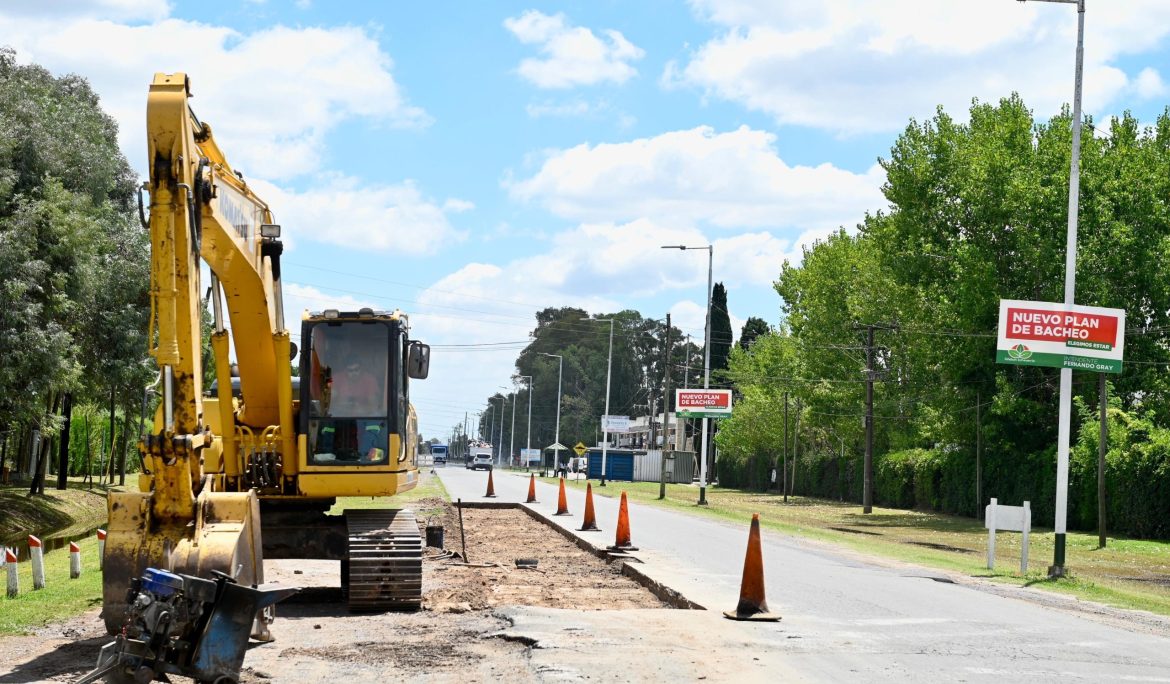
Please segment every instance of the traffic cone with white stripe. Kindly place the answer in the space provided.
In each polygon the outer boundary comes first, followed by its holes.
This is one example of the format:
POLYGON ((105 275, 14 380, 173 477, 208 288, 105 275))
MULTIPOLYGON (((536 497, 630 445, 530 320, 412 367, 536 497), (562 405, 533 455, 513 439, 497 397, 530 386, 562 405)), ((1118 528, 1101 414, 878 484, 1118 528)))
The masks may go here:
POLYGON ((743 572, 739 603, 734 611, 725 611, 724 616, 733 620, 778 621, 781 617, 768 612, 765 596, 761 541, 760 539, 759 514, 753 514, 743 572))

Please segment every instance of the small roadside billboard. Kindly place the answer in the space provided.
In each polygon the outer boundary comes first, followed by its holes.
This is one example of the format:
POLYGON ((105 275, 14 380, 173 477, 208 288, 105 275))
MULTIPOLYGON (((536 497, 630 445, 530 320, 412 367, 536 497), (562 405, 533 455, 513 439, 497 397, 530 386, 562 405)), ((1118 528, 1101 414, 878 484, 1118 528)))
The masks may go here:
POLYGON ((996 363, 1015 365, 1032 365, 1121 374, 1124 346, 1125 310, 1119 309, 1016 300, 1001 300, 996 353, 996 363))
POLYGON ((732 391, 728 389, 677 389, 676 394, 676 412, 679 417, 690 418, 729 418, 732 413, 732 391))

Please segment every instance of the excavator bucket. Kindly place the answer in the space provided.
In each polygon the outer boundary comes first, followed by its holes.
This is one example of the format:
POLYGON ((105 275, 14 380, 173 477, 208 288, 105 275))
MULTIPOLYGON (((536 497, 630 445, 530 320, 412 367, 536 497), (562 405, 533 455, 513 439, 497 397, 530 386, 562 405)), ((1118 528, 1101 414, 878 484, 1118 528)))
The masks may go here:
POLYGON ((152 514, 152 492, 124 492, 109 494, 109 524, 104 556, 103 587, 103 619, 110 634, 120 633, 125 623, 127 610, 127 596, 132 580, 151 567, 202 578, 210 577, 213 570, 225 573, 245 587, 263 583, 263 566, 258 499, 253 491, 242 493, 209 492, 205 490, 196 498, 194 520, 158 520, 152 514))

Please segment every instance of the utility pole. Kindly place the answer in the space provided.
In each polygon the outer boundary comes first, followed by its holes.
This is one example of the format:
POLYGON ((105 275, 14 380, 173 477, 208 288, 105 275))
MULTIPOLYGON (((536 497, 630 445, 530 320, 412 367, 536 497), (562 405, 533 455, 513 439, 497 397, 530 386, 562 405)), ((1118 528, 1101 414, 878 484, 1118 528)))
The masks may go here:
MULTIPOLYGON (((1085 0, 1042 0, 1067 4, 1076 4, 1078 13, 1078 22, 1075 64, 1071 151, 1065 262, 1064 303, 1069 308, 1075 305, 1078 221, 1079 217, 1080 154, 1082 129, 1082 99, 1084 48, 1085 0)), ((1067 499, 1072 403, 1072 368, 1066 367, 1060 369, 1056 489, 1054 517, 1054 562, 1048 569, 1049 578, 1063 577, 1067 574, 1066 553, 1067 499)))
MULTIPOLYGON (((661 452, 661 467, 659 500, 665 499, 666 491, 666 467, 667 441, 665 437, 667 429, 670 404, 671 346, 671 315, 669 312, 666 317, 665 352, 664 373, 663 406, 664 420, 663 419, 664 439, 663 448, 661 452)), ((674 450, 677 450, 678 439, 677 420, 674 445, 674 450)))
POLYGON ((897 325, 877 324, 853 325, 854 330, 867 330, 866 359, 866 389, 865 450, 863 472, 863 514, 872 514, 873 496, 873 437, 874 427, 873 404, 873 385, 876 375, 874 367, 874 329, 893 330, 897 329, 897 325))
POLYGON ((977 392, 977 398, 976 411, 977 415, 976 430, 976 478, 975 482, 976 498, 976 518, 983 521, 985 511, 982 496, 982 484, 981 449, 982 445, 981 434, 982 423, 981 418, 981 392, 977 392))
POLYGON ((873 356, 874 334, 873 326, 868 326, 867 331, 866 362, 866 399, 865 438, 866 442, 864 459, 863 480, 863 514, 872 514, 873 492, 873 383, 874 379, 873 356))
POLYGON ((789 422, 789 393, 785 390, 784 397, 784 439, 783 452, 782 481, 781 483, 783 495, 783 500, 786 504, 788 500, 787 487, 788 476, 787 472, 788 466, 787 458, 788 452, 789 434, 788 430, 789 422))
POLYGON ((794 495, 797 461, 798 459, 799 447, 800 424, 802 404, 801 399, 797 397, 796 404, 796 408, 795 423, 793 431, 793 457, 791 469, 791 477, 787 479, 787 486, 790 492, 794 495))

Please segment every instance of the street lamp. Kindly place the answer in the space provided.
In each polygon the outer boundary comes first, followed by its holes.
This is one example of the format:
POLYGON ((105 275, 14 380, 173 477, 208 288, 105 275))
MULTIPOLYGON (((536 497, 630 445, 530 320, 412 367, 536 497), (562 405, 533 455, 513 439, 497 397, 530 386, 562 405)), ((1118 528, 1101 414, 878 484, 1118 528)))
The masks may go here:
MULTIPOLYGON (((707 250, 709 254, 709 263, 707 289, 707 304, 705 322, 704 370, 704 389, 709 389, 710 365, 711 306, 713 261, 713 244, 701 247, 690 247, 682 245, 661 246, 662 249, 697 250, 707 250)), ((703 506, 707 505, 705 493, 707 481, 708 427, 709 418, 704 416, 702 420, 702 428, 701 435, 702 441, 700 467, 700 493, 698 505, 703 506)))
MULTIPOLYGON (((519 378, 528 380, 528 421, 526 445, 526 452, 530 453, 531 447, 531 416, 533 385, 533 376, 524 375, 520 375, 519 378)), ((528 465, 527 456, 525 456, 525 469, 528 470, 528 465)))
POLYGON ((563 355, 540 352, 544 356, 553 357, 558 359, 558 380, 557 399, 556 424, 554 442, 554 472, 556 467, 559 463, 559 452, 561 445, 559 441, 560 412, 561 406, 561 393, 563 370, 563 355))
MULTIPOLYGON (((1075 66, 1071 164, 1070 172, 1066 250, 1064 302, 1067 308, 1075 305, 1075 291, 1079 195, 1079 163, 1082 126, 1081 108, 1083 71, 1085 0, 1038 0, 1038 1, 1077 5, 1078 15, 1078 29, 1075 66)), ((1060 369, 1057 479, 1056 483, 1054 563, 1049 569, 1049 577, 1061 577, 1065 575, 1067 498, 1071 409, 1072 369, 1065 367, 1060 369)))
POLYGON ((605 408, 602 420, 602 429, 603 433, 602 454, 600 486, 605 488, 606 484, 606 468, 608 441, 607 419, 609 415, 613 343, 614 325, 614 319, 586 318, 582 318, 581 321, 587 321, 606 322, 610 323, 609 350, 607 363, 606 392, 605 408))
POLYGON ((516 396, 515 387, 513 387, 513 392, 511 392, 513 407, 512 405, 511 425, 509 437, 509 444, 508 465, 510 465, 512 455, 514 454, 514 441, 515 419, 516 396))
MULTIPOLYGON (((503 429, 505 409, 507 401, 507 395, 500 394, 501 404, 500 426, 499 435, 499 446, 496 452, 497 456, 497 465, 501 465, 503 458, 503 429)), ((507 388, 499 385, 498 389, 507 389, 507 388)))

